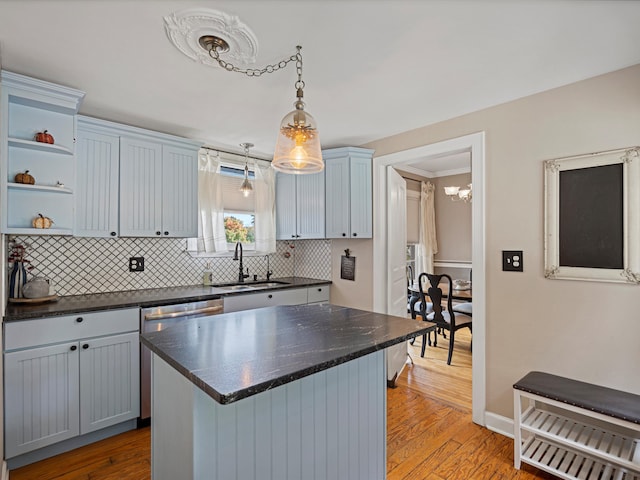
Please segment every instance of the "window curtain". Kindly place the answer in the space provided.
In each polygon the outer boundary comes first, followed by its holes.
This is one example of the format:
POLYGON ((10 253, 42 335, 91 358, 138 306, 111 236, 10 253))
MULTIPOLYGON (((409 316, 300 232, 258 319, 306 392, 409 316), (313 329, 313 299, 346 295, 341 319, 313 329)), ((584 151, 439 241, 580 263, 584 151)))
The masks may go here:
POLYGON ((253 193, 255 197, 255 251, 263 253, 272 253, 276 251, 276 230, 275 207, 275 173, 269 164, 263 164, 263 162, 256 161, 254 170, 255 176, 253 193))
MULTIPOLYGON (((195 247, 196 252, 214 253, 227 251, 226 237, 224 227, 224 210, 222 182, 220 171, 220 161, 217 155, 213 156, 208 152, 204 155, 200 155, 199 160, 198 185, 198 204, 199 216, 198 237, 195 247)), ((192 242, 189 247, 192 251, 194 246, 192 242)))
POLYGON ((421 182, 420 210, 419 223, 419 237, 420 237, 416 262, 421 272, 434 273, 434 256, 438 251, 436 235, 435 214, 434 198, 435 192, 435 186, 430 182, 421 182))

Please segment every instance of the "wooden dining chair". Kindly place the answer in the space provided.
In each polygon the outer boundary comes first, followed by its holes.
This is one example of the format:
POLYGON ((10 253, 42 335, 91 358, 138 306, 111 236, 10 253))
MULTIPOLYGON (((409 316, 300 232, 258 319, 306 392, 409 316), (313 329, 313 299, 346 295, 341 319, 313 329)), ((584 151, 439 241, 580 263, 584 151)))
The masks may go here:
MULTIPOLYGON (((442 307, 443 293, 439 285, 444 278, 448 283, 448 292, 453 292, 453 285, 451 277, 447 274, 437 275, 422 273, 418 278, 418 283, 422 297, 426 294, 423 290, 423 275, 428 281, 428 288, 426 293, 431 300, 433 312, 427 315, 425 320, 435 323, 437 327, 441 328, 449 331, 449 346, 447 364, 450 365, 453 351, 456 331, 462 328, 468 328, 472 332, 472 317, 462 313, 456 313, 453 308, 452 295, 447 295, 446 302, 446 309, 442 307)), ((426 343, 424 338, 420 357, 424 357, 426 343)))
MULTIPOLYGON (((473 302, 469 301, 467 302, 459 303, 455 305, 454 304, 453 311, 456 313, 460 313, 472 316, 472 303, 473 302)), ((469 280, 471 283, 472 279, 472 270, 470 270, 469 276, 469 280)))

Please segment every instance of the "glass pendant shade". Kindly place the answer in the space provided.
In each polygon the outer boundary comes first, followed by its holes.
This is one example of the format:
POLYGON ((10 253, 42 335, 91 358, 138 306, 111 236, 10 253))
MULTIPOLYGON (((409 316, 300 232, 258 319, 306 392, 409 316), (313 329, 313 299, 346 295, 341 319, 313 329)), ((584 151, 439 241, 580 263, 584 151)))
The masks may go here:
POLYGON ((251 143, 241 143, 240 146, 243 147, 245 156, 244 179, 241 185, 239 190, 243 195, 244 197, 248 197, 251 193, 253 189, 251 183, 249 179, 248 159, 249 149, 255 145, 251 143))
POLYGON ((244 197, 248 197, 251 193, 253 189, 251 183, 248 178, 248 168, 249 167, 245 166, 245 174, 244 179, 240 187, 240 191, 243 195, 244 197))
POLYGON ((295 105, 296 109, 285 116, 281 123, 272 163, 273 168, 281 172, 289 174, 305 174, 321 172, 324 167, 321 151, 320 141, 316 123, 312 115, 304 111, 303 102, 299 101, 295 105))

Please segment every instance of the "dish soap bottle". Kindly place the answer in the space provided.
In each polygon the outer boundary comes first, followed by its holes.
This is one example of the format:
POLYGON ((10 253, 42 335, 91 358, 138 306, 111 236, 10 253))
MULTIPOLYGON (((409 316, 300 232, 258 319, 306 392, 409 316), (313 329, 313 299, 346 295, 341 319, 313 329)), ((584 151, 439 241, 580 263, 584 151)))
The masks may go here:
POLYGON ((211 265, 211 262, 207 262, 206 266, 206 270, 203 273, 203 285, 204 285, 208 286, 213 285, 213 273, 211 265))

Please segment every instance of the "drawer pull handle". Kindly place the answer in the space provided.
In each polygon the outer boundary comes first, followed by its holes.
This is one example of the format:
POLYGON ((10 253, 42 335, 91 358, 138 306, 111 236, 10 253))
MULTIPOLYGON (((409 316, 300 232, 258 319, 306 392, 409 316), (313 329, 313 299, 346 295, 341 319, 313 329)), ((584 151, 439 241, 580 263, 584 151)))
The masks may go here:
POLYGON ((322 292, 322 288, 318 288, 318 292, 322 292))
POLYGON ((269 299, 273 298, 273 296, 274 295, 270 294, 268 296, 269 299))
POLYGON ((83 321, 83 317, 77 317, 76 320, 77 323, 82 323, 83 321))
POLYGON ((77 346, 76 345, 72 345, 70 348, 71 351, 75 351, 77 348, 77 346))
POLYGON ((89 348, 89 344, 84 344, 83 343, 82 348, 86 350, 87 349, 89 348))
POLYGON ((110 232, 111 237, 112 236, 116 236, 116 232, 115 231, 111 231, 113 232, 110 232))

